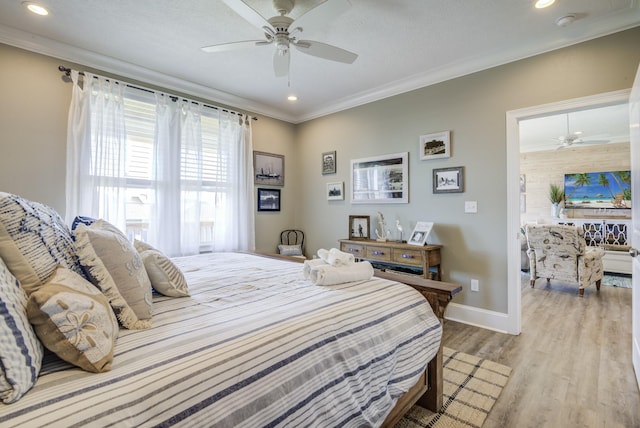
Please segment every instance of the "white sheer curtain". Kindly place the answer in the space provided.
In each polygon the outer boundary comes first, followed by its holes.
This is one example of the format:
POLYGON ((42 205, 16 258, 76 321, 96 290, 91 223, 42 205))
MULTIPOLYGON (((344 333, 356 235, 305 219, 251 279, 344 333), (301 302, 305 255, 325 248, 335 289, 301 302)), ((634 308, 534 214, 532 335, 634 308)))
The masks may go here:
POLYGON ((255 250, 254 206, 253 191, 253 172, 251 118, 247 116, 237 116, 220 110, 219 114, 220 126, 220 141, 232 141, 234 144, 229 145, 228 162, 228 181, 230 185, 226 202, 219 205, 215 215, 214 228, 214 251, 251 251, 255 250))
POLYGON ((81 88, 77 71, 72 71, 73 91, 68 124, 67 173, 67 222, 71 222, 77 214, 105 219, 127 232, 127 224, 134 221, 145 226, 143 239, 171 256, 195 254, 202 251, 242 251, 255 249, 251 117, 206 107, 191 101, 129 87, 125 84, 86 73, 81 88), (129 133, 124 123, 132 124, 129 133), (131 198, 138 200, 141 204, 132 203, 131 198))
POLYGON ((126 228, 125 202, 125 165, 126 133, 123 106, 123 85, 86 72, 83 80, 85 84, 81 88, 78 71, 73 70, 70 75, 73 85, 72 98, 68 122, 67 151, 67 178, 66 216, 68 224, 77 214, 106 219, 123 230, 126 228))

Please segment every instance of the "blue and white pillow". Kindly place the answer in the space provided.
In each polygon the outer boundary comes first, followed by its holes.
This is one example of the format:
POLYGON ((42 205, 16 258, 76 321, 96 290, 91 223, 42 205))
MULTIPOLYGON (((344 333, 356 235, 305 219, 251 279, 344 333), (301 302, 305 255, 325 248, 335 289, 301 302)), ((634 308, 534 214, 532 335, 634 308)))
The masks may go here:
POLYGON ((96 219, 91 217, 85 216, 76 216, 73 221, 71 227, 71 231, 75 230, 78 226, 78 225, 83 224, 87 226, 89 226, 98 220, 96 219))
POLYGON ((45 205, 27 200, 12 194, 0 192, 0 256, 14 276, 20 281, 22 287, 29 295, 39 287, 43 286, 59 265, 68 268, 79 274, 84 275, 76 254, 76 246, 69 229, 62 219, 55 210, 45 205))
POLYGON ((25 292, 2 260, 0 258, 0 400, 6 404, 13 403, 22 397, 35 383, 40 372, 43 356, 43 348, 28 320, 27 313, 27 297, 25 292))

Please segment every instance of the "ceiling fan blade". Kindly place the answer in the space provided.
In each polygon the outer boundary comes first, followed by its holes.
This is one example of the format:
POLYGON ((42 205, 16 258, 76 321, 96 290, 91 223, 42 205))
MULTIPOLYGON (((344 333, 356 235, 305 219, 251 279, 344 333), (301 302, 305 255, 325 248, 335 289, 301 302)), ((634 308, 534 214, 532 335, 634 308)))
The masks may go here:
POLYGON ((252 8, 241 0, 223 0, 225 4, 226 4, 239 15, 247 21, 259 29, 263 29, 263 27, 272 28, 271 24, 262 16, 252 8))
POLYGON ((242 41, 226 43, 207 46, 201 47, 201 50, 208 53, 212 53, 230 51, 237 50, 270 44, 272 42, 267 42, 263 40, 250 40, 246 41, 242 41))
POLYGON ((307 40, 300 40, 292 44, 299 50, 304 53, 321 58, 349 64, 353 63, 358 57, 358 55, 349 51, 339 48, 335 46, 315 41, 307 40))
POLYGON ((287 76, 289 72, 290 58, 290 51, 288 50, 283 52, 278 50, 274 53, 273 62, 274 70, 276 77, 280 77, 287 76))
POLYGON ((304 27, 305 25, 314 26, 323 26, 332 21, 338 16, 343 13, 351 7, 349 0, 327 0, 309 11, 308 11, 293 22, 290 26, 292 29, 298 26, 304 27))

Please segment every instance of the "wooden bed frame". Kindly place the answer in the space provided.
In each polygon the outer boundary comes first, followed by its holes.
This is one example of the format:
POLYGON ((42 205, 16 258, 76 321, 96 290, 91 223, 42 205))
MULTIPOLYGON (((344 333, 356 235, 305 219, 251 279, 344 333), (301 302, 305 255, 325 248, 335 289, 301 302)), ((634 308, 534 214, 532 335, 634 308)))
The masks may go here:
MULTIPOLYGON (((433 359, 429 362, 425 371, 415 385, 400 398, 383 423, 381 427, 393 427, 407 412, 413 405, 417 404, 429 410, 436 412, 443 406, 443 376, 442 341, 439 350, 433 359)), ((454 295, 463 290, 460 285, 440 281, 428 280, 418 276, 375 269, 375 276, 381 278, 403 283, 414 288, 422 294, 429 303, 442 325, 444 318, 444 313, 447 305, 454 295)), ((305 259, 276 254, 260 252, 254 252, 251 254, 303 263, 305 259)))

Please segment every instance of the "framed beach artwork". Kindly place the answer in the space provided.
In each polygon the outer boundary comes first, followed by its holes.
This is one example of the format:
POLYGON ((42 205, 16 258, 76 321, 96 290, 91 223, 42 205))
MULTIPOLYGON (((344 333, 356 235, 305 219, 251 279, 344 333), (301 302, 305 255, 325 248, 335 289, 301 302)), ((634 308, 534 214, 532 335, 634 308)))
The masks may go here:
POLYGON ((445 131, 441 132, 420 136, 419 148, 420 158, 422 160, 429 160, 443 158, 449 158, 451 153, 450 146, 450 131, 445 131))
POLYGON ((275 154, 257 151, 253 151, 254 177, 254 183, 257 185, 265 185, 284 186, 284 155, 275 154))
POLYGON ((408 152, 392 154, 351 160, 351 202, 355 204, 392 203, 408 203, 409 188, 408 161, 408 152))
POLYGON ((620 171, 612 171, 564 174, 564 182, 565 208, 588 209, 631 209, 631 170, 622 170, 620 171))

